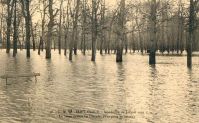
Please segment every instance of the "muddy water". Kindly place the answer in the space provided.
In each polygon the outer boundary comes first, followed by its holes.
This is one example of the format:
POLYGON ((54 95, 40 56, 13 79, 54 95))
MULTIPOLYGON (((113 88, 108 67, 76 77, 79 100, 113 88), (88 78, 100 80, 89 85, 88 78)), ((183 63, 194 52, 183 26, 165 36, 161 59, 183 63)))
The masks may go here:
POLYGON ((124 56, 124 62, 119 64, 115 63, 115 55, 106 55, 102 56, 98 55, 95 63, 90 61, 90 53, 86 56, 81 55, 75 56, 73 62, 69 62, 67 58, 63 55, 58 55, 57 51, 52 51, 52 60, 46 60, 44 52, 39 57, 36 52, 32 54, 31 59, 26 59, 25 55, 25 51, 19 51, 16 58, 12 58, 12 55, 7 55, 4 50, 0 52, 0 75, 7 73, 21 73, 40 72, 41 74, 36 83, 35 78, 20 78, 8 79, 8 86, 5 85, 5 80, 0 79, 0 122, 5 123, 180 123, 195 123, 199 121, 199 57, 193 57, 193 70, 186 69, 186 56, 173 57, 171 56, 158 56, 157 59, 158 64, 154 67, 148 65, 148 55, 128 54, 124 56))

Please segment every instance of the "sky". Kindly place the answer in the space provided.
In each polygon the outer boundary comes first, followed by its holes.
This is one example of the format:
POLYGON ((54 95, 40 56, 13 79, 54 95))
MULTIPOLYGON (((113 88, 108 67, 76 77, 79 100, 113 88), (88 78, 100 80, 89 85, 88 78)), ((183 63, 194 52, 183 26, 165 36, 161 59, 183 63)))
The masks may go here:
MULTIPOLYGON (((112 9, 116 7, 117 7, 117 2, 118 4, 120 0, 105 0, 106 4, 106 6, 108 9, 112 9)), ((36 18, 40 18, 40 14, 39 13, 35 13, 33 18, 34 18, 33 22, 37 22, 39 20, 36 18)), ((55 0, 53 1, 55 1, 59 4, 59 1, 55 0)), ((59 5, 58 4, 56 8, 60 6, 59 5)), ((87 0, 90 1, 92 0, 87 0)), ((127 1, 128 0, 126 0, 126 1, 127 1)), ((34 4, 34 3, 33 2, 33 4, 34 4)), ((64 2, 64 4, 65 4, 65 3, 64 2)))
POLYGON ((107 5, 112 7, 117 4, 115 3, 119 0, 106 0, 106 3, 109 4, 107 5))
MULTIPOLYGON (((106 4, 106 7, 110 10, 115 8, 119 5, 116 4, 120 3, 121 0, 105 0, 106 4)), ((147 0, 126 0, 126 3, 131 2, 133 2, 140 1, 138 2, 143 1, 149 1, 147 0)), ((57 7, 55 8, 59 8, 59 0, 53 0, 57 3, 57 7)), ((40 19, 40 14, 39 16, 37 15, 34 16, 37 18, 39 17, 40 19)), ((66 3, 65 1, 63 6, 67 5, 66 4, 66 3)), ((170 0, 173 1, 177 1, 175 0, 170 0)), ((89 2, 92 0, 88 0, 89 2)), ((36 0, 32 0, 34 1, 36 0)), ((185 0, 181 0, 183 1, 185 0)), ((36 18, 35 20, 37 20, 36 18)))

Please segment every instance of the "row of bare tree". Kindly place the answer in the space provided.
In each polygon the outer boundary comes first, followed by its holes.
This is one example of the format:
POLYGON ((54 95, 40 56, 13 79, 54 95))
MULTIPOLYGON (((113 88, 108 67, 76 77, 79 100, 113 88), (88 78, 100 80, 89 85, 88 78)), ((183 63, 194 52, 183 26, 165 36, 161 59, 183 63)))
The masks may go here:
POLYGON ((147 52, 149 53, 149 64, 156 64, 155 56, 157 51, 164 53, 165 51, 175 53, 182 53, 185 49, 187 52, 187 63, 188 67, 191 67, 192 52, 198 50, 198 24, 197 26, 198 19, 197 14, 199 9, 198 0, 192 0, 188 1, 180 0, 172 1, 174 0, 149 0, 143 1, 137 0, 128 2, 125 0, 120 0, 114 7, 108 8, 109 4, 107 0, 61 0, 57 1, 53 0, 1 0, 0 33, 3 41, 3 47, 6 48, 6 52, 9 53, 11 48, 13 48, 13 56, 15 57, 17 53, 17 49, 22 49, 26 48, 27 52, 27 57, 30 57, 30 48, 34 50, 38 49, 38 54, 46 48, 46 58, 51 58, 51 50, 57 48, 60 55, 63 48, 65 56, 69 50, 69 60, 72 60, 72 56, 77 54, 79 48, 85 56, 87 50, 92 50, 91 60, 95 62, 96 50, 100 50, 100 54, 107 53, 112 53, 112 50, 116 55, 116 62, 122 62, 122 58, 123 52, 127 53, 129 50, 135 52, 136 50, 142 53, 147 52))

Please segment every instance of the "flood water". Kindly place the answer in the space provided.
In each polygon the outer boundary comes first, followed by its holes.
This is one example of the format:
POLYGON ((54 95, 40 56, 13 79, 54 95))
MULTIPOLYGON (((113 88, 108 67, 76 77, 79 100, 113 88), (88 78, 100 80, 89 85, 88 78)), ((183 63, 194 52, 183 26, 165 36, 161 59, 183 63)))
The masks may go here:
POLYGON ((18 78, 8 79, 8 85, 5 84, 5 80, 0 79, 0 122, 5 123, 197 123, 199 120, 199 57, 193 57, 193 66, 192 70, 187 69, 186 64, 186 56, 158 56, 156 68, 148 65, 148 55, 141 55, 137 53, 124 55, 124 63, 115 63, 115 55, 97 55, 95 63, 90 61, 90 53, 84 57, 81 53, 74 57, 73 62, 69 62, 67 58, 63 55, 59 55, 57 51, 52 51, 52 60, 45 60, 45 52, 40 55, 33 51, 30 59, 26 59, 25 51, 19 51, 16 58, 12 58, 12 54, 8 55, 4 50, 0 50, 0 75, 7 73, 25 73, 38 72, 42 74, 35 82, 35 78, 18 78))

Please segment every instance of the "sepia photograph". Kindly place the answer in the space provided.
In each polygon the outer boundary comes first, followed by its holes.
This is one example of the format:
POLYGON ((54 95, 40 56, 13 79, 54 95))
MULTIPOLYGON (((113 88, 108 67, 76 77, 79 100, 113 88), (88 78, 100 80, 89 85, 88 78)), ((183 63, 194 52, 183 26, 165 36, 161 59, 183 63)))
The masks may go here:
POLYGON ((199 0, 0 0, 0 123, 199 123, 199 0))

